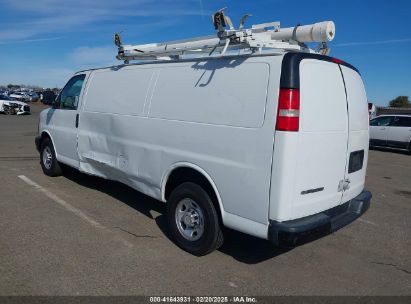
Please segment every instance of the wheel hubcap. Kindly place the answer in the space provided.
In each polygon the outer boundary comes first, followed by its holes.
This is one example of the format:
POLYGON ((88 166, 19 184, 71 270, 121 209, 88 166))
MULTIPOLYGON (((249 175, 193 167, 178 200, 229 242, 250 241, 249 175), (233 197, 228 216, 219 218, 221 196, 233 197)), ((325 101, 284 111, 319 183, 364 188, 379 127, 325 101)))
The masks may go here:
POLYGON ((187 198, 180 201, 177 205, 175 216, 176 223, 179 231, 182 236, 186 239, 190 241, 195 241, 199 239, 203 235, 204 231, 204 218, 203 213, 201 209, 197 203, 191 199, 187 198))
POLYGON ((44 148, 42 157, 44 166, 48 169, 50 169, 52 165, 52 155, 50 147, 49 148, 48 146, 44 148))

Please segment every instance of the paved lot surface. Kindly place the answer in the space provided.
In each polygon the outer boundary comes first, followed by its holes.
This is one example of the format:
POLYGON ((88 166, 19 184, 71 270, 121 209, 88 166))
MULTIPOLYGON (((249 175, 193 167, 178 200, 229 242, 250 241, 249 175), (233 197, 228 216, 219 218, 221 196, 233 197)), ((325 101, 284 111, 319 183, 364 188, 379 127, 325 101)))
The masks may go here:
POLYGON ((0 295, 220 295, 411 295, 411 156, 399 152, 370 151, 367 186, 374 194, 371 208, 362 218, 334 234, 289 251, 280 251, 265 241, 231 231, 223 248, 205 257, 198 258, 183 252, 170 241, 165 226, 164 205, 122 185, 70 171, 62 177, 50 178, 43 175, 34 146, 39 108, 33 104, 33 115, 21 117, 0 115, 0 295))

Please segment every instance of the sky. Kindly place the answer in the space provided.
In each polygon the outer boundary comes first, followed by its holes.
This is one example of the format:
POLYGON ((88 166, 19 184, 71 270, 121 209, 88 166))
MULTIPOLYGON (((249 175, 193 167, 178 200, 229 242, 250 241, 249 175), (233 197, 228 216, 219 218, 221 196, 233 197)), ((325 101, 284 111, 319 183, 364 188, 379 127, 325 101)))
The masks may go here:
POLYGON ((411 96, 411 0, 333 0, 292 1, 280 0, 134 0, 121 1, 99 0, 0 0, 0 84, 5 85, 11 83, 36 85, 44 87, 62 87, 73 73, 79 70, 122 63, 114 59, 117 51, 113 41, 113 33, 122 31, 122 39, 124 44, 137 44, 180 39, 211 34, 215 33, 210 16, 215 11, 227 6, 226 13, 232 19, 234 24, 238 24, 243 14, 252 13, 245 26, 279 20, 284 27, 330 20, 336 23, 336 37, 330 44, 331 56, 339 58, 350 63, 359 69, 365 84, 369 100, 379 105, 386 105, 392 99, 400 95, 411 96))

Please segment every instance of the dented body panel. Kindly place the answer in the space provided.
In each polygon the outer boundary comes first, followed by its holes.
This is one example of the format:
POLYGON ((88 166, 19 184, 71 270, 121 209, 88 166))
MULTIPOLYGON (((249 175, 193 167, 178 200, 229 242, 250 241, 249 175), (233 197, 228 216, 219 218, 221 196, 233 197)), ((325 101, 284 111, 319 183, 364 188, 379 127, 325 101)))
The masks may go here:
MULTIPOLYGON (((173 169, 181 167, 190 167, 205 175, 213 186, 218 198, 224 224, 235 229, 263 238, 267 237, 269 195, 273 144, 273 127, 275 123, 275 101, 278 93, 279 73, 270 74, 270 70, 280 70, 282 56, 259 57, 168 63, 145 64, 95 70, 90 72, 83 88, 78 110, 79 124, 77 131, 77 142, 70 143, 78 147, 78 168, 82 172, 121 182, 156 199, 165 201, 164 190, 167 180, 173 169)), ((63 159, 63 163, 73 164, 63 159)))

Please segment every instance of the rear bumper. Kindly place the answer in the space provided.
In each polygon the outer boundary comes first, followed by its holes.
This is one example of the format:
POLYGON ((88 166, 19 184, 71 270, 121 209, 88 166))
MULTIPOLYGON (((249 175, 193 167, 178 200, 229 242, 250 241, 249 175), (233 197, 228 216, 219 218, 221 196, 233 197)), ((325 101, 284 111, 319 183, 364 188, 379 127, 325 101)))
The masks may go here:
POLYGON ((285 247, 294 247, 321 237, 336 231, 352 222, 368 210, 372 196, 371 192, 365 190, 353 199, 343 204, 316 214, 299 219, 281 222, 270 221, 269 232, 269 240, 278 246, 285 247))

